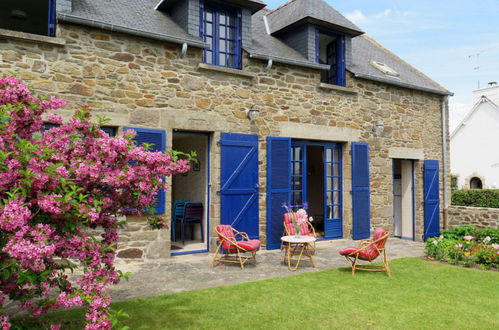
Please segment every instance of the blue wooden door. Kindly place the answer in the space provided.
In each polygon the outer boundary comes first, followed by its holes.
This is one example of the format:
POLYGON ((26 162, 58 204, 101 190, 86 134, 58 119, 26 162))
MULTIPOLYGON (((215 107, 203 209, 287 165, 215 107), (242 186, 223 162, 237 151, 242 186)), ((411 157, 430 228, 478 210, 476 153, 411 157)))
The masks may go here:
POLYGON ((440 235, 440 222, 439 178, 439 162, 436 160, 425 160, 424 163, 424 231, 424 239, 440 235))
POLYGON ((222 133, 220 142, 221 150, 221 189, 219 192, 221 200, 221 224, 226 224, 230 225, 239 231, 247 233, 250 239, 259 239, 258 194, 258 137, 255 135, 251 135, 228 133, 222 133))
POLYGON ((289 203, 290 199, 291 185, 291 171, 290 167, 291 161, 291 138, 268 137, 267 142, 267 249, 278 249, 281 245, 281 238, 284 231, 283 224, 283 215, 285 211, 282 206, 284 202, 289 203))
MULTIPOLYGON (((124 127, 123 130, 131 129, 135 130, 137 134, 134 139, 137 145, 141 145, 145 143, 151 144, 151 148, 150 151, 158 151, 165 152, 166 146, 166 133, 164 130, 150 129, 130 127, 124 127)), ((158 191, 155 197, 157 200, 155 206, 155 214, 161 214, 165 213, 165 193, 164 188, 158 191)), ((108 134, 110 133, 105 130, 108 134)))
POLYGON ((337 144, 325 144, 324 147, 324 208, 325 206, 324 215, 324 238, 328 239, 339 238, 343 238, 342 205, 342 193, 341 146, 337 144))
POLYGON ((369 166, 369 147, 367 143, 354 142, 352 145, 352 195, 353 217, 353 239, 355 240, 369 238, 370 236, 370 189, 369 166))

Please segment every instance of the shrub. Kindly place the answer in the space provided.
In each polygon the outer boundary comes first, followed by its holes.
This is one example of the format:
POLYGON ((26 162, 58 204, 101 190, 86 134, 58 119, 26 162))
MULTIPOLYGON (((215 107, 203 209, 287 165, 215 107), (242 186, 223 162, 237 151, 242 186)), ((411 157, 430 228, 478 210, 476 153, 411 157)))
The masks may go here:
POLYGON ((441 236, 429 239, 425 244, 427 256, 437 260, 445 261, 454 264, 460 264, 466 266, 478 266, 486 269, 499 267, 499 229, 482 229, 466 225, 443 231, 441 236))
POLYGON ((442 231, 444 238, 455 240, 462 240, 463 237, 468 236, 472 236, 476 238, 476 240, 483 241, 486 237, 490 237, 490 244, 499 244, 499 229, 491 228, 478 228, 472 225, 461 225, 463 226, 458 226, 451 229, 447 229, 442 231))
MULTIPOLYGON (((173 155, 147 151, 147 146, 136 146, 133 140, 135 132, 127 131, 113 138, 104 133, 91 119, 90 108, 79 108, 68 123, 64 123, 61 117, 52 114, 47 117, 52 123, 61 125, 42 133, 42 115, 48 110, 60 108, 65 105, 65 100, 54 98, 35 98, 24 84, 12 77, 0 79, 0 307, 6 298, 19 302, 21 308, 36 316, 60 307, 86 306, 87 329, 111 329, 109 309, 110 299, 107 289, 120 280, 120 274, 114 267, 119 226, 124 222, 119 220, 128 214, 143 215, 150 213, 158 189, 165 189, 164 176, 187 171, 189 159, 175 161, 173 155), (76 267, 82 268, 82 275, 69 282, 68 272, 76 267), (90 235, 91 229, 100 228, 100 237, 90 235)), ((10 326, 7 316, 0 316, 0 325, 7 330, 10 326)), ((164 218, 151 221, 156 225, 167 225, 164 218)))
POLYGON ((452 190, 452 205, 461 206, 483 207, 494 208, 499 208, 499 189, 474 189, 470 190, 452 190))
POLYGON ((457 190, 458 188, 458 176, 456 175, 451 175, 451 190, 457 190))

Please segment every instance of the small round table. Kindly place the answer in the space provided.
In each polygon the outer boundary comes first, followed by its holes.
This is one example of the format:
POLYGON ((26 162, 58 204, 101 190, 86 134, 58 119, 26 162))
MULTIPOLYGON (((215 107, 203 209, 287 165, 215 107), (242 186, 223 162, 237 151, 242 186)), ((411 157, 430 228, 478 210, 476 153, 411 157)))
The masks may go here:
POLYGON ((291 235, 281 237, 281 239, 285 244, 285 252, 284 261, 288 263, 288 269, 291 271, 295 271, 299 265, 302 260, 309 260, 314 268, 315 264, 313 259, 313 255, 311 247, 311 243, 315 242, 316 238, 309 236, 297 236, 291 235), (292 261, 297 263, 293 266, 291 265, 292 261))

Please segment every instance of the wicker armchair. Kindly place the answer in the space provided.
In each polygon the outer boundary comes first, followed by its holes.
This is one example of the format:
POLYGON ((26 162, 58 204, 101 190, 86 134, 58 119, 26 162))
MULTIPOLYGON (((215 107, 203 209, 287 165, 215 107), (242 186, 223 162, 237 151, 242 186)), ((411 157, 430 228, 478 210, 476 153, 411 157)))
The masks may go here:
POLYGON ((212 264, 214 266, 218 263, 235 263, 240 265, 242 270, 247 262, 251 260, 256 264, 256 252, 260 246, 260 240, 250 240, 246 233, 237 231, 229 225, 217 225, 216 231, 219 238, 219 242, 212 264))
POLYGON ((380 228, 376 228, 373 239, 365 240, 361 241, 357 247, 347 247, 338 252, 347 259, 352 265, 352 275, 354 275, 356 270, 377 271, 381 271, 386 272, 389 277, 391 274, 386 255, 386 243, 388 239, 389 233, 380 228), (379 257, 381 257, 382 265, 373 265, 370 263, 379 257), (368 261, 370 264, 359 264, 359 260, 368 261))

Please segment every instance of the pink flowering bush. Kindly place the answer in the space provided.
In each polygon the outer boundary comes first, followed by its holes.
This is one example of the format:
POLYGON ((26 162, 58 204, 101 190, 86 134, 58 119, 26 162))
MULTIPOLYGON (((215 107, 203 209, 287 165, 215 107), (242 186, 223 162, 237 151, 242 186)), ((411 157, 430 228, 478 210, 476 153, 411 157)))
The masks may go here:
MULTIPOLYGON (((133 140, 135 132, 127 131, 115 137, 110 137, 91 121, 90 109, 85 107, 76 111, 70 121, 65 124, 60 116, 50 115, 48 119, 59 126, 42 133, 42 114, 49 110, 61 108, 66 104, 62 98, 35 98, 25 84, 11 76, 0 80, 0 304, 4 305, 5 297, 18 302, 21 308, 28 311, 35 317, 57 308, 82 306, 87 308, 86 329, 111 329, 109 307, 111 299, 107 291, 110 285, 118 283, 120 275, 114 266, 121 217, 125 215, 150 215, 156 192, 166 188, 162 177, 188 171, 190 158, 179 160, 176 155, 148 151, 146 146, 136 146, 133 140), (69 282, 67 274, 72 264, 84 271, 74 282, 69 282), (92 236, 89 229, 101 229, 99 236, 92 236)), ((165 227, 166 220, 155 216, 150 222, 157 227, 165 227)), ((8 317, 2 314, 0 322, 4 330, 11 326, 8 317)))

